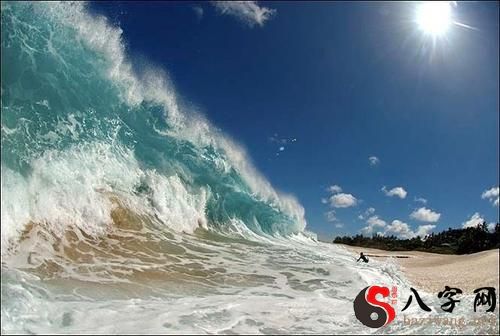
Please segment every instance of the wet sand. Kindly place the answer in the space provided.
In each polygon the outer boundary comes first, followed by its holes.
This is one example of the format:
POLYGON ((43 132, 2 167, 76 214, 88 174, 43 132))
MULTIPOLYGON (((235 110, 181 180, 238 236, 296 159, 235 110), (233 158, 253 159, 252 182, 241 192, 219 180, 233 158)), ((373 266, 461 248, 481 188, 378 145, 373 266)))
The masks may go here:
POLYGON ((470 292, 477 288, 488 286, 494 287, 499 291, 499 249, 495 249, 467 255, 449 255, 412 251, 389 251, 336 244, 336 245, 344 248, 351 252, 357 257, 361 251, 372 260, 383 261, 391 256, 398 263, 408 279, 417 288, 432 292, 436 292, 442 290, 446 284, 451 287, 458 287, 465 291, 470 292))

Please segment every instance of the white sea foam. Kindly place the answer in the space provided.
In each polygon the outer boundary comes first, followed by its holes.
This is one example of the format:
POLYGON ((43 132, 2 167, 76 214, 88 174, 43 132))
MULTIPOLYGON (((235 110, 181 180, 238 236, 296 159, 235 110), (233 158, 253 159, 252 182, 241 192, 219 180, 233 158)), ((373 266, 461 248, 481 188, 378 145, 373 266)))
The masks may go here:
MULTIPOLYGON (((2 331, 7 332, 62 333, 203 333, 244 333, 273 334, 281 333, 324 334, 418 333, 423 334, 448 333, 468 334, 484 330, 474 325, 459 329, 448 326, 424 325, 408 326, 403 324, 403 314, 414 317, 451 317, 440 310, 436 293, 426 293, 419 290, 422 300, 434 310, 429 313, 421 311, 415 302, 405 313, 400 312, 411 293, 407 282, 398 276, 397 264, 374 261, 368 265, 356 263, 353 255, 331 244, 317 243, 297 235, 296 239, 286 240, 269 238, 270 243, 257 246, 188 240, 199 248, 210 249, 216 253, 204 253, 203 269, 207 270, 217 266, 226 270, 215 278, 208 276, 204 279, 209 287, 196 288, 188 284, 168 289, 164 282, 151 282, 133 287, 121 287, 116 284, 112 292, 108 283, 107 287, 70 280, 57 282, 57 287, 21 271, 12 270, 3 276, 4 298, 16 297, 16 304, 2 305, 2 331), (352 300, 365 286, 376 285, 398 286, 397 319, 385 328, 369 329, 354 318, 352 300)), ((470 321, 473 297, 466 295, 452 316, 470 321)), ((195 260, 187 259, 185 267, 195 260)))
POLYGON ((177 175, 167 176, 159 174, 153 170, 142 169, 130 150, 105 143, 91 143, 72 147, 63 151, 51 150, 31 162, 31 170, 29 176, 23 176, 2 165, 2 205, 1 209, 2 241, 2 256, 6 252, 28 222, 43 223, 50 231, 61 235, 67 227, 74 226, 89 234, 97 236, 102 235, 112 223, 111 212, 115 205, 110 201, 109 193, 117 195, 126 206, 138 213, 147 213, 154 216, 170 228, 179 231, 193 232, 198 226, 207 227, 207 221, 204 213, 207 193, 204 189, 190 192, 177 175), (134 188, 145 183, 151 188, 151 195, 137 195, 134 188))

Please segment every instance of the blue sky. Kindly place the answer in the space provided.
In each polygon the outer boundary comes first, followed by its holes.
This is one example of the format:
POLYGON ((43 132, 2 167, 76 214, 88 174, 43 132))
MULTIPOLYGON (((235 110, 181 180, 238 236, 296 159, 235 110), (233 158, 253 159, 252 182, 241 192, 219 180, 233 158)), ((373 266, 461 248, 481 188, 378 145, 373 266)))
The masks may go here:
POLYGON ((91 9, 108 17, 111 22, 121 27, 128 52, 136 66, 149 62, 167 70, 184 102, 199 109, 207 118, 246 148, 254 163, 277 189, 295 195, 305 208, 308 228, 324 239, 343 234, 382 232, 405 236, 463 226, 484 218, 488 223, 498 221, 499 30, 498 4, 481 2, 449 4, 453 21, 446 33, 438 37, 425 33, 415 21, 418 3, 334 2, 252 2, 245 5, 201 2, 160 3, 100 2, 91 4, 91 9))

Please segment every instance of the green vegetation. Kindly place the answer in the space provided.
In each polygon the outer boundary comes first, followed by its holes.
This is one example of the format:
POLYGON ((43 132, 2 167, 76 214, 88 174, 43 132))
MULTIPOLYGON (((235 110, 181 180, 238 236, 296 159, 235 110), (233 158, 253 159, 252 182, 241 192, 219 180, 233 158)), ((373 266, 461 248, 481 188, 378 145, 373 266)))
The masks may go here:
POLYGON ((407 251, 412 250, 437 253, 450 254, 466 254, 473 253, 500 247, 500 223, 496 224, 493 232, 488 232, 487 225, 484 221, 483 224, 475 227, 460 229, 450 229, 436 234, 432 233, 424 238, 418 236, 411 239, 399 239, 394 236, 387 236, 375 235, 368 237, 361 235, 337 237, 332 241, 335 243, 393 251, 407 251))

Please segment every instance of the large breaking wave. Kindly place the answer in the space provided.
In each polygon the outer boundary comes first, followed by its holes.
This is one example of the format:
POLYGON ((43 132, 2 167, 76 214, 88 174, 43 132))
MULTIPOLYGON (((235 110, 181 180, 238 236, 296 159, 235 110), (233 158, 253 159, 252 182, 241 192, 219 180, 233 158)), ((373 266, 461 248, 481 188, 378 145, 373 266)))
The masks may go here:
POLYGON ((112 214, 118 199, 120 206, 150 218, 171 230, 192 232, 199 227, 220 232, 235 232, 250 231, 259 235, 286 235, 303 231, 305 227, 304 210, 293 197, 278 193, 254 168, 244 150, 201 116, 180 103, 167 74, 153 67, 136 70, 126 58, 121 29, 110 25, 105 18, 89 14, 84 3, 2 3, 2 84, 1 88, 2 192, 2 255, 14 247, 27 224, 34 223, 45 226, 58 236, 70 225, 96 237, 105 233, 113 222, 112 214))

